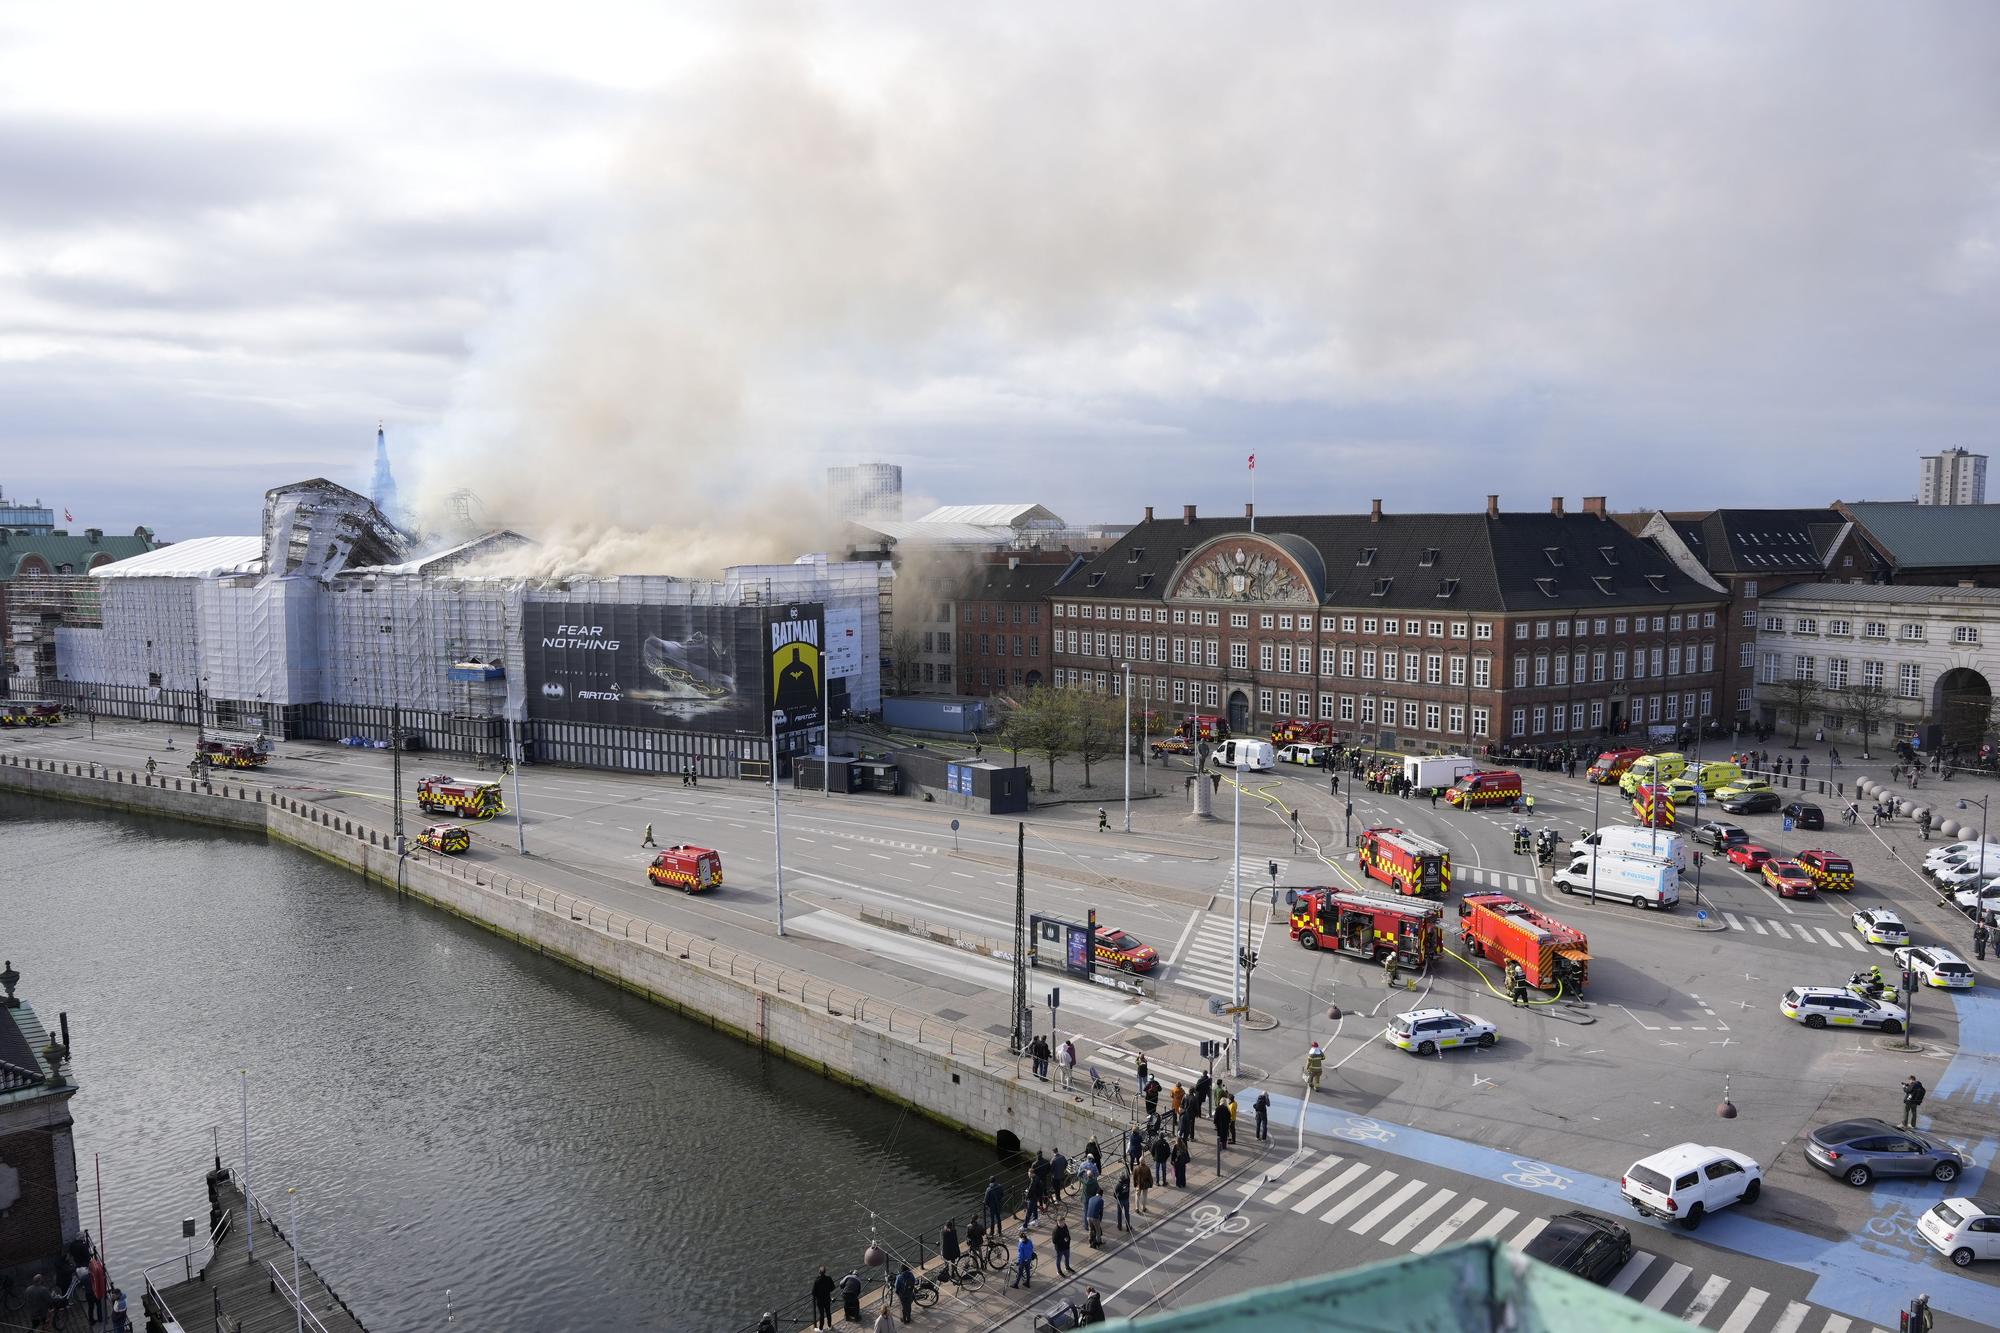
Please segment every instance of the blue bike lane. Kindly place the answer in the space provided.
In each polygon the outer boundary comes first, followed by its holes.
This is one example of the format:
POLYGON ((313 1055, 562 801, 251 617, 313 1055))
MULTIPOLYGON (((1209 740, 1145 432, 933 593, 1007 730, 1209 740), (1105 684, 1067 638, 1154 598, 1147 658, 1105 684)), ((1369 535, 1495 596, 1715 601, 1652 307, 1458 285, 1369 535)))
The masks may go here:
MULTIPOLYGON (((1885 1327, 1895 1328, 1900 1310, 1916 1291, 1929 1292, 1933 1308, 1984 1324, 1991 1322, 2000 1294, 1993 1286, 1959 1275, 1913 1231, 1920 1215, 1941 1198, 1979 1194, 1999 1146, 1990 1132, 1969 1149, 1974 1168, 1947 1188, 1928 1181, 1879 1181, 1870 1191, 1876 1210, 1859 1235, 1834 1240, 1770 1223, 1735 1209, 1707 1217, 1697 1238, 1702 1242, 1795 1268, 1815 1278, 1809 1298, 1815 1303, 1885 1327)), ((1563 1206, 1588 1206, 1618 1217, 1632 1215, 1616 1181, 1403 1124, 1314 1104, 1306 1109, 1305 1130, 1562 1199, 1563 1206)), ((2000 1100, 2000 995, 1976 991, 1951 995, 1959 1020, 1960 1048, 1928 1099, 1989 1108, 2000 1100)), ((1297 1124, 1301 1099, 1271 1089, 1273 1122, 1297 1124)))

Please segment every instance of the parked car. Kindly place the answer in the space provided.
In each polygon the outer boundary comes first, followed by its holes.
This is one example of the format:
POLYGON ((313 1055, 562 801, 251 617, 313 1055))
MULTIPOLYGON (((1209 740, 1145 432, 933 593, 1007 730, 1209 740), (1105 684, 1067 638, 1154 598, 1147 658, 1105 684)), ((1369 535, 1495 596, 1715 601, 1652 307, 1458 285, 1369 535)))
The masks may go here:
POLYGON ((1176 735, 1153 741, 1149 745, 1150 753, 1158 759, 1171 755, 1192 755, 1195 751, 1195 744, 1186 737, 1176 735))
POLYGON ((1769 782, 1758 778, 1743 778, 1719 788, 1715 793, 1718 798, 1725 801, 1760 792, 1769 792, 1773 790, 1769 782))
POLYGON ((1823 811, 1818 805, 1802 802, 1792 802, 1782 808, 1781 813, 1784 817, 1792 820, 1796 828, 1806 830, 1821 830, 1825 828, 1823 811))
POLYGON ((1852 862, 1847 858, 1821 849, 1804 849, 1797 853, 1795 858, 1811 878, 1818 889, 1848 892, 1853 889, 1855 877, 1852 862))
POLYGON ((1826 986, 1792 986, 1782 997, 1779 1008, 1782 1014, 1810 1028, 1821 1029, 1828 1027, 1873 1027, 1890 1034, 1901 1032, 1907 1020, 1907 1013, 1900 1006, 1860 996, 1845 988, 1826 986))
POLYGON ((1944 1184, 1956 1180, 1971 1162, 1964 1154, 1934 1137, 1906 1129, 1897 1128, 1880 1119, 1857 1119, 1838 1122, 1812 1131, 1808 1137, 1805 1156, 1813 1165, 1860 1188, 1878 1176, 1928 1176, 1944 1184))
POLYGON ((1524 1249, 1527 1256, 1601 1286, 1609 1282, 1631 1258, 1633 1245, 1629 1229, 1614 1221, 1588 1212, 1574 1211, 1554 1215, 1524 1249))
MULTIPOLYGON (((1947 861, 1960 860, 1970 857, 1976 857, 1982 844, 1976 841, 1960 841, 1934 849, 1926 853, 1923 864, 1926 871, 1947 861)), ((1986 854, 1989 859, 2000 859, 2000 843, 1986 843, 1986 854)))
POLYGON ((1853 927, 1868 943, 1892 947, 1909 943, 1908 930, 1895 911, 1885 908, 1869 908, 1856 911, 1850 915, 1853 927))
POLYGON ((1419 1055, 1433 1055, 1445 1048, 1468 1046, 1492 1047, 1498 1039, 1495 1025, 1474 1015, 1461 1015, 1445 1009, 1420 1009, 1397 1015, 1391 1019, 1382 1036, 1391 1044, 1419 1055))
POLYGON ((1983 884, 1960 889, 1953 894, 1953 902, 1963 911, 1970 915, 1991 914, 1996 908, 2000 908, 2000 876, 1983 884))
POLYGON ((1736 814, 1760 813, 1779 809, 1782 802, 1776 791, 1765 790, 1742 793, 1720 801, 1721 809, 1727 813, 1736 814))
POLYGON ((1301 765, 1321 766, 1330 752, 1329 747, 1323 744, 1293 743, 1285 745, 1277 754, 1277 762, 1301 765))
POLYGON ((1754 873, 1759 872, 1763 864, 1772 859, 1772 853, 1761 845, 1747 842, 1730 845, 1726 852, 1727 859, 1738 868, 1754 873))
POLYGON ((1736 1203, 1754 1203, 1761 1192, 1761 1167, 1754 1159, 1732 1150, 1686 1142, 1657 1152, 1634 1163, 1621 1178, 1621 1193, 1639 1213, 1666 1221, 1678 1221, 1686 1230, 1696 1230, 1705 1214, 1736 1203))
POLYGON ((1695 831, 1695 838, 1707 843, 1719 851, 1726 851, 1730 846, 1749 842, 1749 833, 1740 826, 1720 821, 1709 821, 1700 825, 1695 831))
POLYGON ((2000 873, 2000 857, 1990 852, 1982 859, 1975 855, 1962 858, 1955 858, 1926 869, 1932 878, 1940 887, 1956 890, 1987 882, 2000 873))
POLYGON ((1804 868, 1795 861, 1787 859, 1772 859, 1765 862, 1761 869, 1765 883, 1785 898, 1812 898, 1817 896, 1817 890, 1804 868))
POLYGON ((1918 1234, 1959 1268, 1967 1267, 1976 1260, 2000 1258, 2000 1201, 1960 1197, 1946 1200, 1935 1205, 1920 1218, 1918 1234))
POLYGON ((1974 973, 1968 964, 1952 951, 1941 946, 1904 946, 1895 950, 1894 957, 1898 964, 1915 972, 1920 982, 1935 987, 1961 989, 1974 987, 1974 973))

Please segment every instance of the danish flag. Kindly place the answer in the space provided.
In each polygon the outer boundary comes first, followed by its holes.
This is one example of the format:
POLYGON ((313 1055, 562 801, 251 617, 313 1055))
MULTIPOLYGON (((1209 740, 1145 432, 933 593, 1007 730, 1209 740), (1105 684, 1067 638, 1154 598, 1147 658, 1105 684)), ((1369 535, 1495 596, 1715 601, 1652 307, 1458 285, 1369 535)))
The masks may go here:
POLYGON ((1255 454, 1253 453, 1248 456, 1248 469, 1254 471, 1256 460, 1255 454))

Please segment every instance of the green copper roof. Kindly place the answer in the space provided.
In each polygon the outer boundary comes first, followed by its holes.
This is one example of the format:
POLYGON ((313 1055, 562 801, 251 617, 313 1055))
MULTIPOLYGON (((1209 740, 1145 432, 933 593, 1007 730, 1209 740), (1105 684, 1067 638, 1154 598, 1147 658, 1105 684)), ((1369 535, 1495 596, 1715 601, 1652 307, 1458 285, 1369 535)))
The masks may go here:
POLYGON ((79 575, 86 574, 94 563, 115 562, 150 551, 158 545, 149 531, 143 529, 124 535, 101 533, 94 541, 86 532, 73 534, 67 531, 31 534, 14 531, 0 535, 0 583, 22 574, 21 565, 30 556, 37 556, 48 565, 50 573, 68 572, 79 575))
POLYGON ((1329 1329, 1362 1329, 1417 1333, 1642 1333, 1686 1328, 1681 1322, 1521 1255, 1492 1240, 1470 1242, 1427 1255, 1399 1258, 1338 1273, 1304 1279, 1138 1320, 1112 1319, 1106 1328, 1143 1328, 1146 1333, 1199 1330, 1203 1333, 1323 1333, 1329 1329))

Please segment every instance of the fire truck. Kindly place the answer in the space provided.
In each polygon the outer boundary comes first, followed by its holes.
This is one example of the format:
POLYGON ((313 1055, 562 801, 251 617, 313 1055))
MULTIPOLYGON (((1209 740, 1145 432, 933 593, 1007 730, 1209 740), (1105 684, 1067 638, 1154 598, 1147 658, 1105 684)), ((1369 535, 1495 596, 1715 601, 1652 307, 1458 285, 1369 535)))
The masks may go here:
POLYGON ((1632 800, 1632 812, 1642 825, 1651 828, 1669 829, 1675 827, 1675 803, 1669 789, 1663 784, 1646 783, 1637 787, 1632 800))
POLYGON ((1603 751, 1590 766, 1584 775, 1587 781, 1595 784, 1604 785, 1618 782, 1634 761, 1645 754, 1645 750, 1629 748, 1603 751))
POLYGON ((1448 894, 1451 880, 1450 851, 1442 844, 1395 827, 1379 826, 1365 829, 1357 843, 1359 860, 1365 874, 1389 884, 1404 896, 1429 893, 1448 894))
POLYGON ((40 727, 58 725, 64 720, 60 703, 46 700, 0 700, 0 726, 17 727, 40 727))
POLYGON ((1485 805, 1509 804, 1523 795, 1523 782, 1518 772, 1507 770, 1486 770, 1465 774, 1444 794, 1448 804, 1467 809, 1485 805))
POLYGON ((1465 894, 1459 905, 1461 942, 1495 963, 1518 962, 1529 984, 1541 989, 1580 992, 1587 983, 1589 956, 1585 933, 1558 922, 1498 892, 1465 894))
POLYGON ((1337 739, 1333 724, 1329 722, 1294 719, 1280 722, 1271 727, 1270 738, 1272 743, 1279 746, 1296 743, 1321 744, 1331 744, 1337 739))
POLYGON ((695 893, 723 884, 722 866, 719 853, 713 850, 691 845, 674 845, 663 850, 654 858, 647 871, 648 879, 656 885, 679 888, 688 893, 695 893))
POLYGON ((1219 715, 1195 714, 1182 719, 1179 732, 1191 740, 1208 741, 1221 739, 1228 734, 1227 720, 1219 715))
POLYGON ((254 741, 246 741, 220 736, 206 736, 198 743, 197 754, 204 762, 211 766, 247 769, 263 767, 269 756, 260 750, 254 741))
POLYGON ((1401 965, 1419 969, 1442 951, 1442 907, 1438 904, 1330 888, 1288 890, 1291 911, 1289 934, 1305 948, 1313 950, 1324 948, 1371 961, 1393 952, 1401 965))
POLYGON ((443 813, 469 819, 486 819, 506 812, 500 783, 496 781, 481 782, 460 780, 448 775, 433 775, 419 780, 418 805, 426 813, 443 813))

